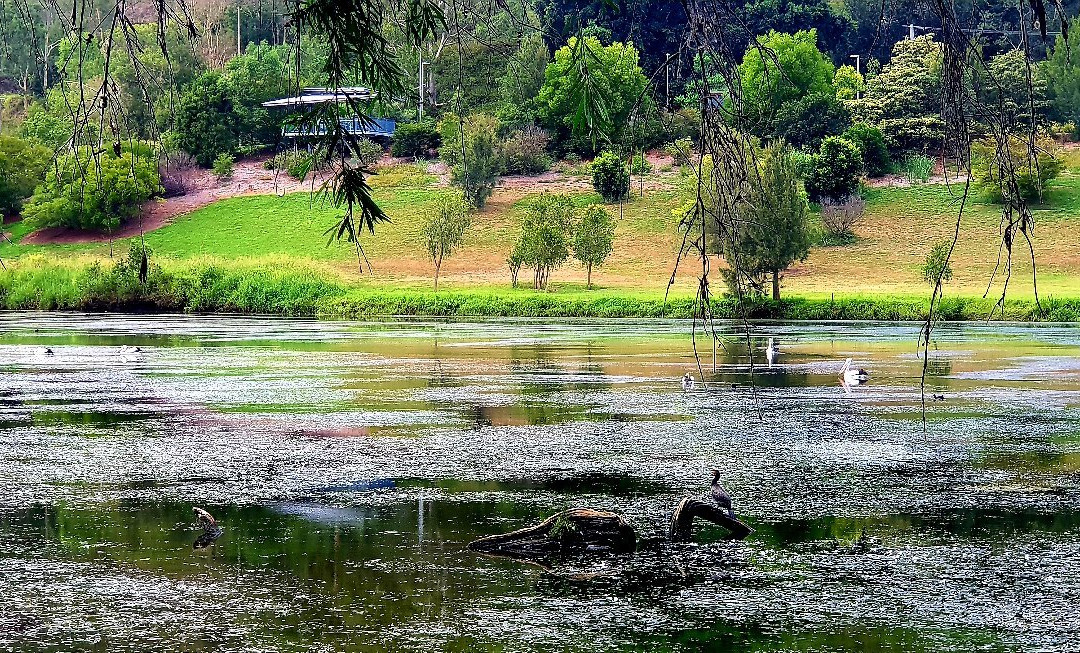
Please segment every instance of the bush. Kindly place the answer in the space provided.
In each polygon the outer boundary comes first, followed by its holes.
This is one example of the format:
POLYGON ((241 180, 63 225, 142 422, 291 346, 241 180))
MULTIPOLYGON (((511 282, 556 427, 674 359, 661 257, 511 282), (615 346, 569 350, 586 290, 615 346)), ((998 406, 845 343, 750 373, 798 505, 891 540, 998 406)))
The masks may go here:
POLYGON ((860 222, 865 211, 865 201, 860 194, 856 193, 841 201, 827 200, 821 204, 821 214, 824 231, 821 244, 825 246, 850 244, 855 241, 854 227, 860 222))
POLYGON ((863 123, 856 123, 843 132, 842 137, 850 141, 858 147, 868 176, 873 178, 880 177, 888 172, 890 165, 890 158, 883 133, 876 127, 863 123))
POLYGON ((48 174, 24 209, 25 217, 34 228, 53 227, 65 227, 83 230, 113 230, 124 221, 136 215, 142 204, 162 191, 156 160, 148 157, 134 156, 127 150, 116 156, 110 149, 95 159, 90 148, 80 148, 77 160, 74 152, 61 156, 57 162, 56 169, 48 174))
POLYGON ((193 174, 197 167, 197 163, 192 156, 181 150, 177 150, 169 152, 163 152, 158 159, 158 171, 165 197, 183 195, 192 190, 193 174))
POLYGON ((609 150, 602 153, 593 160, 591 166, 593 186, 606 202, 616 202, 626 197, 629 190, 630 176, 622 160, 615 152, 609 150))
POLYGON ((369 168, 378 162, 382 156, 384 151, 383 147, 370 139, 361 137, 357 143, 356 156, 361 166, 369 168))
POLYGON ((1036 152, 1033 166, 1027 140, 1010 136, 1007 150, 1003 157, 999 157, 995 143, 991 138, 976 144, 972 148, 975 177, 994 203, 1003 204, 1008 199, 1012 204, 1021 199, 1026 202, 1039 201, 1048 184, 1059 175, 1063 167, 1062 160, 1055 155, 1058 148, 1054 142, 1044 137, 1036 145, 1036 152), (1005 156, 1015 175, 1015 188, 1007 174, 1002 171, 1002 160, 1005 156), (1019 198, 1012 197, 1018 193, 1019 198))
POLYGON ((51 163, 52 153, 47 147, 30 141, 13 137, 0 135, 0 215, 17 214, 21 208, 23 200, 31 196, 36 186, 44 180, 45 174, 51 163))
MULTIPOLYGON (((503 160, 497 142, 498 119, 488 114, 473 114, 463 121, 464 131, 462 136, 455 135, 456 147, 448 140, 442 149, 448 156, 444 160, 449 164, 453 161, 451 183, 461 188, 468 203, 477 208, 481 208, 493 191, 496 182, 504 167, 503 160), (461 160, 462 144, 465 157, 464 164, 461 160)), ((452 126, 455 132, 458 125, 457 120, 449 120, 445 123, 452 126)))
POLYGON ((72 138, 73 128, 69 118, 64 118, 51 114, 41 105, 31 106, 27 117, 19 127, 19 135, 27 139, 35 141, 55 150, 62 148, 72 138))
POLYGON ((825 200, 842 200, 855 192, 858 186, 863 164, 859 149, 849 141, 840 137, 830 136, 822 141, 819 151, 814 158, 814 165, 805 182, 806 190, 812 201, 821 202, 825 200))
POLYGON ((643 152, 631 157, 630 173, 634 175, 645 175, 653 171, 651 165, 645 158, 643 152))
POLYGON ((538 174, 546 171, 552 166, 552 158, 545 152, 551 138, 544 130, 534 125, 528 125, 513 133, 502 145, 507 174, 538 174))
POLYGON ((685 166, 690 164, 691 157, 693 154, 693 142, 688 138, 680 138, 665 145, 664 149, 667 154, 672 157, 674 164, 680 166, 685 166))
POLYGON ((223 180, 230 179, 233 175, 235 159, 230 153, 222 153, 215 158, 212 168, 213 172, 219 179, 223 180))
POLYGON ((952 279, 953 272, 948 262, 949 253, 952 247, 951 241, 945 240, 936 243, 927 254, 925 261, 921 269, 923 280, 931 286, 935 285, 939 276, 941 277, 942 284, 952 279))
POLYGON ((441 140, 439 133, 434 124, 427 122, 421 123, 406 123, 397 125, 392 141, 391 154, 396 157, 410 157, 415 158, 428 157, 439 147, 441 140))

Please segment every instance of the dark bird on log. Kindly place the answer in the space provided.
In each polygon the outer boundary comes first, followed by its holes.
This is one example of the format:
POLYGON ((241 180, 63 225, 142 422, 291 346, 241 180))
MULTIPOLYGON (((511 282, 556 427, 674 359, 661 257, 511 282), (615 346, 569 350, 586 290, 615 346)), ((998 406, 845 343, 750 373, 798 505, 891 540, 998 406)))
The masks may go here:
POLYGON ((206 548, 212 545, 223 534, 223 530, 213 517, 206 511, 197 507, 193 508, 197 518, 197 524, 203 528, 204 532, 193 543, 193 549, 197 550, 206 548))
POLYGON ((734 518, 734 514, 732 500, 730 494, 719 484, 720 474, 719 470, 713 470, 713 477, 711 487, 711 498, 719 507, 725 509, 730 517, 734 518))

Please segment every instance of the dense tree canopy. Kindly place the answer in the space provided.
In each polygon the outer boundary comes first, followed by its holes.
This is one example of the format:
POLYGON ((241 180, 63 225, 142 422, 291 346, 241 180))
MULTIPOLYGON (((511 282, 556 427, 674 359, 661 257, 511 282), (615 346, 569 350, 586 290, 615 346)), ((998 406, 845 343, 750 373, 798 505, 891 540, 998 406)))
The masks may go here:
POLYGON ((761 48, 754 48, 747 51, 739 68, 745 114, 743 119, 748 130, 756 134, 768 134, 772 132, 777 114, 785 104, 812 94, 834 95, 832 84, 835 67, 817 47, 817 34, 815 29, 788 34, 773 31, 757 40, 761 48))

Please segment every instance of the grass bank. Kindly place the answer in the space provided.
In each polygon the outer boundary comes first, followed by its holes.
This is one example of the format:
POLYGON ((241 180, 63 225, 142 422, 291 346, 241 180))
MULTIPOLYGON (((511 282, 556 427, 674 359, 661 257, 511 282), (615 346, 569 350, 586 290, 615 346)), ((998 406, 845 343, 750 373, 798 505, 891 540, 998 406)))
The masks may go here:
MULTIPOLYGON (((218 259, 181 260, 151 267, 146 284, 139 282, 136 268, 124 261, 113 264, 87 259, 60 260, 45 257, 0 272, 0 307, 11 310, 144 311, 187 313, 223 313, 342 318, 381 316, 646 318, 692 318, 694 307, 691 297, 635 293, 623 289, 571 292, 540 292, 529 289, 482 288, 444 291, 404 290, 391 287, 362 287, 342 281, 330 271, 300 260, 242 264, 218 259)), ((852 296, 788 298, 778 302, 762 300, 743 306, 753 319, 815 320, 924 320, 929 303, 925 297, 852 296)), ((1012 300, 993 318, 1023 321, 1080 321, 1080 300, 1060 300, 1044 298, 1041 309, 1031 300, 1012 300)), ((940 318, 951 320, 987 319, 994 302, 980 298, 946 296, 941 305, 940 318)), ((713 306, 714 315, 724 318, 737 318, 736 302, 722 297, 713 306)))

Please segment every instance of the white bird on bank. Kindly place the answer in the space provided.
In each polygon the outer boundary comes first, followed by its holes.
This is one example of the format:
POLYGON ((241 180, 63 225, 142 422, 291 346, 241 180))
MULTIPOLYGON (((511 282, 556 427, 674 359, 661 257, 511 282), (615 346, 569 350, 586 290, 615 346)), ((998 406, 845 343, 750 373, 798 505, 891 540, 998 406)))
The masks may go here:
POLYGON ((779 349, 775 346, 774 338, 770 337, 768 341, 768 344, 765 350, 766 359, 770 368, 772 367, 780 354, 779 349))
POLYGON ((692 391, 695 386, 695 381, 691 374, 692 373, 687 372, 684 376, 681 381, 681 385, 684 392, 692 391))
POLYGON ((869 380, 869 372, 864 369, 851 367, 852 359, 848 358, 845 363, 840 375, 845 385, 859 385, 869 380))
POLYGON ((120 349, 120 354, 136 354, 141 352, 141 348, 135 346, 123 345, 120 349))

